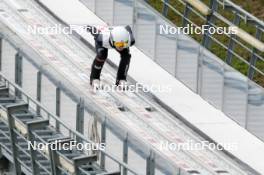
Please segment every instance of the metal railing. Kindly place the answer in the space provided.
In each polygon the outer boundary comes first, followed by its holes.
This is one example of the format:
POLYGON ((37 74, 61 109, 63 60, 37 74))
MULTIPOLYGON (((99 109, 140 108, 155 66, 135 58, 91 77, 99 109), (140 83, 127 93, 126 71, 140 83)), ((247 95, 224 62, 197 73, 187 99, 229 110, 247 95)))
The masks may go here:
MULTIPOLYGON (((151 156, 149 157, 150 160, 149 160, 149 162, 153 162, 153 159, 155 159, 155 158, 153 158, 153 156, 151 156)), ((19 79, 17 79, 17 82, 19 84, 22 82, 19 79)), ((151 165, 151 166, 154 166, 153 163, 151 163, 147 165, 151 165), (152 164, 152 165, 151 164, 152 164)), ((78 118, 78 117, 77 117, 78 118)), ((157 159, 156 159, 157 160, 157 159)))
MULTIPOLYGON (((8 45, 14 49, 15 54, 15 83, 19 86, 23 87, 23 79, 26 78, 22 76, 23 72, 22 63, 27 62, 37 69, 37 95, 36 99, 41 99, 40 93, 43 92, 41 87, 42 77, 46 77, 52 84, 56 86, 56 116, 60 106, 61 100, 59 94, 63 92, 73 101, 77 103, 77 111, 79 111, 76 116, 76 133, 83 133, 84 122, 83 109, 90 114, 100 122, 101 126, 101 135, 102 141, 106 139, 106 134, 110 132, 119 138, 123 146, 122 154, 123 160, 122 162, 126 165, 130 157, 128 154, 130 149, 140 156, 146 163, 145 171, 153 173, 158 169, 167 172, 177 172, 180 174, 186 174, 186 171, 173 165, 170 161, 165 159, 160 153, 156 153, 156 150, 148 145, 145 145, 145 142, 141 140, 132 133, 118 123, 109 119, 109 118, 113 119, 103 109, 97 106, 89 100, 83 92, 78 88, 71 88, 75 86, 63 75, 46 62, 39 53, 34 52, 21 38, 8 28, 3 26, 1 36, 1 41, 2 45, 1 50, 3 54, 3 46, 8 45)), ((108 157, 109 153, 101 152, 100 167, 105 168, 106 166, 106 157, 108 157)), ((118 164, 119 168, 123 174, 127 174, 129 172, 135 173, 135 170, 125 166, 118 164)), ((64 127, 56 122, 55 127, 61 131, 64 127)), ((1 63, 1 70, 3 70, 5 65, 1 63)), ((68 129, 68 133, 75 136, 75 133, 71 133, 68 129)), ((114 159, 108 158, 115 162, 116 158, 112 157, 114 159)), ((2 54, 2 60, 6 56, 2 54)), ((8 55, 13 55, 13 53, 9 53, 8 55)), ((50 119, 54 119, 52 116, 50 119)))
MULTIPOLYGON (((206 24, 213 27, 234 26, 240 27, 241 26, 244 28, 240 23, 244 23, 247 28, 249 24, 254 30, 255 36, 250 35, 250 34, 242 29, 238 30, 236 35, 228 34, 224 33, 225 37, 229 39, 228 43, 222 41, 218 38, 213 35, 210 35, 207 31, 202 37, 202 45, 217 55, 222 50, 212 50, 212 41, 220 47, 220 48, 225 50, 225 56, 219 56, 224 60, 230 65, 232 65, 232 60, 236 57, 241 61, 248 66, 247 75, 249 79, 253 79, 256 72, 260 74, 262 79, 264 79, 264 71, 257 67, 257 62, 261 62, 261 65, 264 65, 264 58, 263 54, 264 50, 264 45, 262 37, 264 30, 264 23, 260 20, 255 17, 228 0, 210 0, 209 7, 205 5, 202 1, 196 0, 191 1, 177 0, 180 3, 185 7, 184 14, 180 12, 176 5, 173 5, 176 1, 171 0, 160 0, 161 3, 163 3, 162 8, 162 14, 170 19, 168 15, 168 11, 170 10, 176 15, 180 16, 182 21, 182 26, 184 26, 188 23, 198 26, 195 22, 198 19, 191 18, 190 15, 192 14, 205 22, 202 24, 206 24), (227 13, 227 11, 233 14, 233 21, 222 15, 218 7, 222 7, 227 13), (240 48, 248 52, 248 55, 244 53, 238 52, 238 49, 235 50, 235 46, 240 48), (250 55, 250 59, 246 58, 250 55), (219 21, 221 23, 219 26, 219 21)), ((149 2, 151 1, 146 0, 149 4, 154 5, 149 2)), ((234 64, 233 67, 238 68, 234 64)), ((259 83, 263 86, 264 84, 259 83)))
MULTIPOLYGON (((225 32, 223 37, 227 37, 229 41, 223 42, 219 38, 209 34, 209 32, 205 32, 204 35, 199 36, 201 40, 201 44, 231 65, 234 58, 238 59, 239 64, 243 64, 243 66, 248 66, 247 70, 240 70, 250 78, 248 79, 253 79, 257 72, 260 79, 264 80, 264 74, 263 67, 257 66, 259 61, 261 66, 264 66, 264 45, 262 35, 264 30, 264 26, 263 22, 228 0, 210 0, 209 6, 198 0, 157 0, 159 1, 144 0, 153 7, 158 6, 157 8, 163 15, 169 19, 176 18, 180 20, 176 24, 183 27, 189 23, 197 27, 196 21, 202 20, 202 23, 211 27, 236 26, 240 27, 242 24, 249 25, 249 23, 254 30, 255 36, 252 36, 242 29, 238 29, 237 35, 227 34, 225 32), (220 7, 233 14, 230 18, 235 18, 231 21, 222 15, 221 16, 220 7), (247 54, 239 52, 234 47, 238 47, 244 50, 247 54), (212 49, 213 44, 217 45, 218 50, 212 49), (219 55, 218 52, 224 52, 225 55, 219 55), (199 19, 190 18, 191 15, 199 19), (246 58, 250 56, 250 59, 246 58)), ((126 24, 121 20, 119 20, 119 16, 118 7, 110 5, 114 2, 125 3, 121 1, 108 1, 109 6, 108 8, 115 9, 114 15, 110 15, 110 13, 105 11, 101 12, 100 10, 100 2, 81 0, 84 3, 99 16, 103 18, 108 23, 112 25, 119 24, 126 24)), ((126 2, 127 6, 131 5, 133 9, 130 14, 130 9, 127 15, 132 15, 127 22, 127 23, 135 26, 137 22, 137 14, 143 12, 138 9, 137 3, 141 3, 142 0, 132 0, 126 2)), ((157 59, 157 54, 153 51, 158 48, 155 48, 150 51, 143 47, 143 51, 154 59, 157 59)), ((238 67, 233 65, 235 68, 239 69, 238 67)), ((264 84, 258 83, 263 86, 264 84)), ((141 49, 140 45, 138 45, 141 49)))
MULTIPOLYGON (((0 71, 0 79, 5 81, 5 82, 10 89, 14 89, 13 94, 17 93, 21 94, 21 98, 25 100, 27 103, 32 105, 32 104, 36 107, 35 110, 40 110, 42 115, 45 116, 50 120, 51 118, 55 120, 56 121, 56 125, 52 127, 56 128, 56 126, 62 127, 68 131, 68 134, 71 138, 76 139, 83 143, 89 143, 93 144, 94 142, 86 138, 85 137, 84 135, 74 130, 70 129, 70 127, 65 124, 60 118, 55 115, 51 113, 37 101, 32 98, 23 91, 19 86, 14 83, 10 82, 0 71)), ((120 172, 124 169, 133 174, 138 174, 133 170, 125 163, 119 160, 113 156, 109 153, 104 150, 100 150, 100 153, 104 155, 119 165, 120 172)))
MULTIPOLYGON (((0 73, 0 80, 5 82, 5 83, 9 88, 14 95, 19 93, 20 98, 26 101, 29 105, 36 107, 33 109, 34 108, 30 108, 36 111, 40 109, 42 117, 43 116, 47 116, 46 117, 48 120, 53 119, 56 123, 53 127, 55 128, 59 126, 60 130, 64 128, 68 133, 68 136, 74 139, 78 139, 79 142, 84 143, 89 143, 94 144, 94 142, 88 139, 82 134, 74 130, 70 129, 70 127, 65 124, 60 118, 53 114, 48 111, 50 110, 47 109, 41 104, 37 101, 31 97, 21 88, 16 84, 10 81, 5 77, 1 71, 0 73)), ((124 169, 133 174, 138 174, 125 163, 119 160, 104 150, 100 150, 99 152, 111 160, 118 164, 120 172, 124 169)), ((21 149, 25 154, 29 154, 27 153, 21 149)), ((78 119, 78 117, 75 118, 78 119)))
POLYGON ((130 0, 126 1, 120 0, 80 0, 84 5, 110 25, 131 25, 135 34, 136 42, 136 46, 163 68, 182 82, 192 90, 200 95, 207 101, 222 111, 231 118, 260 138, 264 139, 263 131, 264 120, 262 116, 264 110, 263 89, 249 79, 260 81, 264 80, 264 74, 262 66, 264 65, 263 49, 263 38, 261 38, 263 31, 263 22, 235 6, 229 1, 224 1, 211 0, 209 6, 199 1, 169 0, 146 1, 140 0, 130 0), (223 34, 224 42, 219 36, 211 35, 207 32, 203 35, 193 37, 202 43, 201 44, 181 32, 174 34, 164 34, 160 32, 160 26, 181 27, 191 24, 195 26, 199 26, 203 24, 213 27, 227 27, 237 25, 243 21, 256 26, 256 38, 245 32, 244 27, 239 29, 238 35, 223 34), (237 12, 233 14, 234 21, 230 21, 220 13, 226 12, 226 9, 231 9, 229 13, 237 12), (233 64, 241 68, 246 77, 232 68, 233 64), (153 9, 153 7, 157 9, 160 13, 153 9), (194 20, 199 23, 194 24, 194 20), (218 53, 222 55, 213 55, 218 53), (222 58, 225 62, 218 58, 222 58))

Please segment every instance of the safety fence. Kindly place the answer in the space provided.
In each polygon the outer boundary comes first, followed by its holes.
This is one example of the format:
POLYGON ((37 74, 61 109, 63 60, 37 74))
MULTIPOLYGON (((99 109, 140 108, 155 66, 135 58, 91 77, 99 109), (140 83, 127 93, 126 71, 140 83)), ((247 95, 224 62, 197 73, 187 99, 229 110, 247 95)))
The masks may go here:
POLYGON ((264 77, 263 68, 263 55, 264 47, 262 34, 263 32, 263 22, 259 20, 231 2, 227 1, 212 0, 208 5, 197 0, 192 1, 174 0, 158 0, 154 1, 132 0, 82 0, 80 1, 109 25, 131 25, 135 34, 136 42, 136 46, 140 49, 162 67, 199 95, 229 116, 241 125, 260 138, 264 139, 263 131, 264 89, 249 79, 253 79, 261 83, 264 77), (201 44, 187 35, 184 35, 182 29, 176 28, 186 26, 190 24, 197 28, 202 24, 212 27, 228 27, 237 26, 236 34, 232 34, 212 35, 208 31, 201 35, 193 37, 202 43, 201 44), (255 31, 256 37, 249 34, 244 28, 245 24, 253 26, 253 33, 255 31), (230 21, 225 16, 221 15, 222 11, 232 13, 234 20, 230 21), (240 67, 245 76, 230 66, 240 67), (162 14, 153 9, 152 6, 156 7, 162 14), (194 24, 193 19, 197 20, 199 24, 194 24), (165 18, 174 19, 173 22, 165 18), (223 55, 214 55, 219 52, 223 55))
MULTIPOLYGON (((88 124, 87 120, 95 117, 96 113, 90 111, 91 107, 87 111, 87 106, 81 97, 77 98, 61 86, 61 82, 57 82, 57 86, 55 90, 56 97, 54 98, 55 102, 56 114, 52 114, 52 109, 45 108, 41 103, 43 97, 49 94, 45 90, 51 91, 52 87, 48 87, 42 84, 47 83, 48 79, 42 71, 45 69, 34 71, 27 65, 31 63, 24 58, 28 58, 21 50, 17 51, 8 42, 1 39, 1 66, 0 79, 8 88, 10 93, 18 99, 20 99, 27 103, 31 111, 33 111, 43 117, 43 121, 49 121, 50 126, 54 128, 58 132, 62 133, 65 137, 71 138, 84 145, 90 144, 97 145, 101 143, 96 143, 88 138, 88 132, 85 128, 88 124), (27 81, 30 80, 30 88, 29 92, 34 94, 33 89, 36 89, 35 98, 34 95, 30 95, 22 89, 24 82, 23 80, 27 81), (70 112, 67 109, 67 105, 65 108, 62 100, 66 101, 73 100, 70 104, 76 106, 75 110, 70 112), (76 114, 71 120, 72 124, 67 123, 62 117, 62 116, 68 117, 73 112, 76 114), (30 69, 31 69, 30 77, 22 77, 26 75, 24 69, 30 69), (65 111, 70 113, 66 116, 63 110, 67 110, 65 111), (13 60, 14 65, 11 66, 12 61, 13 60), (16 69, 12 71, 11 67, 16 69), (14 82, 10 81, 14 78, 14 82), (33 87, 31 83, 35 83, 33 87), (3 72, 8 75, 3 75, 3 72), (83 130, 87 131, 85 134, 83 130), (75 123, 75 126, 71 125, 75 123)), ((138 174, 135 170, 131 169, 125 162, 121 161, 106 150, 99 150, 97 154, 101 156, 98 160, 98 164, 102 170, 108 169, 110 171, 116 170, 125 175, 128 172, 132 174, 138 174)), ((106 142, 106 134, 111 131, 106 132, 110 124, 105 117, 101 125, 101 142, 105 144, 111 144, 111 142, 106 142)), ((65 168, 62 172, 69 174, 75 174, 70 171, 65 171, 71 169, 72 164, 55 163, 55 169, 51 169, 52 174, 56 174, 56 169, 60 165, 65 168)), ((32 163, 32 166, 35 162, 42 168, 43 168, 38 160, 32 158, 38 155, 34 154, 30 154, 32 163)), ((85 155, 92 155, 91 151, 85 149, 81 149, 85 155)), ((80 166, 76 168, 80 169, 79 174, 85 174, 82 167, 80 166)), ((20 148, 20 152, 25 152, 28 150, 23 150, 17 143, 15 147, 20 148)), ((57 161, 48 158, 50 164, 57 161)), ((9 156, 16 155, 14 152, 9 156)), ((11 136, 11 140, 16 139, 11 136)), ((128 156, 127 152, 123 153, 128 156)), ((13 160, 17 160, 15 156, 13 160)), ((85 162, 84 158, 81 162, 85 162)), ((16 132, 21 135, 17 130, 16 132)), ((51 101, 47 102, 51 104, 51 101)), ((92 165, 90 169, 92 170, 92 165)), ((16 120, 15 127, 17 122, 16 120)))
POLYGON ((103 170, 112 171, 116 170, 121 172, 121 174, 150 174, 177 173, 182 175, 189 174, 184 170, 177 167, 165 158, 154 149, 143 141, 117 122, 107 113, 100 107, 95 105, 81 90, 77 88, 62 74, 44 60, 43 57, 30 48, 24 41, 7 27, 2 26, 1 31, 1 71, 5 74, 1 77, 6 80, 13 92, 18 91, 24 100, 30 103, 31 108, 41 113, 45 118, 49 119, 52 126, 65 135, 76 139, 84 143, 91 143, 92 141, 88 139, 90 135, 88 128, 91 119, 98 121, 98 127, 101 143, 106 143, 106 151, 100 151, 100 156, 98 163, 103 170), (49 106, 46 108, 41 105, 49 106))

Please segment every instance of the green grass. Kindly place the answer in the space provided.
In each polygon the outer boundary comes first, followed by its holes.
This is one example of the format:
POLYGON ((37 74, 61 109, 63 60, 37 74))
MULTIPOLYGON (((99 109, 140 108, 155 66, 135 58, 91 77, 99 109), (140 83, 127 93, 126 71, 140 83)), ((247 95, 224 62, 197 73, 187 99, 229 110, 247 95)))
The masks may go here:
MULTIPOLYGON (((262 20, 264 19, 264 0, 233 0, 234 3, 239 4, 243 8, 257 17, 262 20)), ((212 40, 210 51, 211 51, 224 61, 226 60, 227 54, 227 50, 212 40)), ((248 73, 249 66, 238 58, 234 56, 231 64, 235 69, 239 71, 245 75, 249 74, 248 73)), ((178 26, 182 26, 182 17, 173 11, 174 10, 169 9, 167 17, 171 21, 178 26)), ((251 56, 251 52, 244 49, 240 46, 235 45, 234 50, 237 54, 241 56, 248 61, 250 60, 251 56)), ((254 36, 256 32, 255 26, 251 24, 247 24, 242 20, 238 26, 250 34, 254 36)), ((229 20, 233 20, 235 16, 233 12, 219 7, 217 12, 229 20)), ((199 26, 205 24, 204 20, 196 14, 192 12, 189 17, 190 20, 199 26)), ((163 4, 161 0, 149 0, 150 5, 158 11, 162 13, 163 4)), ((170 0, 170 4, 174 7, 181 13, 183 13, 185 9, 185 6, 177 0, 170 0)), ((257 83, 264 87, 264 76, 258 73, 255 73, 253 80, 257 83)), ((230 40, 227 36, 223 35, 213 35, 226 46, 228 46, 230 40)), ((264 71, 264 62, 258 59, 256 66, 259 70, 264 71)), ((199 42, 202 42, 203 37, 200 35, 196 35, 194 34, 190 36, 199 42)), ((218 26, 225 27, 228 25, 219 20, 216 20, 215 23, 218 26)), ((247 47, 252 48, 250 45, 238 39, 242 43, 247 47)), ((209 0, 202 0, 205 4, 209 5, 209 0)), ((263 57, 264 57, 264 53, 256 52, 263 57)), ((264 34, 261 39, 264 43, 264 34)))

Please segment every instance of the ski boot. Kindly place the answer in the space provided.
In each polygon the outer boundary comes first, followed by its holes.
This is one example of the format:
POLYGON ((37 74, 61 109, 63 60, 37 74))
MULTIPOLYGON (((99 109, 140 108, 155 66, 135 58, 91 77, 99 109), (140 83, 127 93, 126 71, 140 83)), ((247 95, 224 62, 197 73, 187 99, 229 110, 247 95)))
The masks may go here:
POLYGON ((93 81, 92 79, 90 83, 94 90, 99 90, 101 85, 100 84, 100 80, 98 79, 93 79, 93 81))
POLYGON ((117 83, 116 84, 118 89, 121 90, 127 90, 128 89, 128 85, 126 80, 117 80, 117 83))

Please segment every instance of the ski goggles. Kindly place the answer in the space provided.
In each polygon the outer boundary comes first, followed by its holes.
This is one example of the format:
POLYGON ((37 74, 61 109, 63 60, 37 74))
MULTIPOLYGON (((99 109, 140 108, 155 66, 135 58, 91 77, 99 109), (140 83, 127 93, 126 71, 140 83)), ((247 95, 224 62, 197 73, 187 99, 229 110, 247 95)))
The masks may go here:
POLYGON ((114 42, 114 46, 118 48, 124 48, 128 46, 128 41, 126 42, 114 42))

